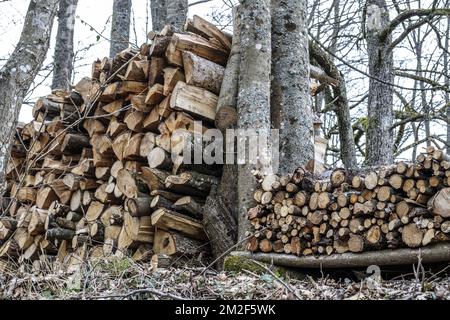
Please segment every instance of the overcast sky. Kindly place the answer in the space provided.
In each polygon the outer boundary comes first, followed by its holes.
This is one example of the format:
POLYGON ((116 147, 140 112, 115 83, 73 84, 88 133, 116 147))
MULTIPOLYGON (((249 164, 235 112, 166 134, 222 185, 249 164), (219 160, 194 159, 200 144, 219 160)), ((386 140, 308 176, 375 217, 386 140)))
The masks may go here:
MULTIPOLYGON (((84 76, 89 76, 92 62, 109 54, 109 42, 101 36, 99 41, 97 37, 99 33, 109 39, 113 0, 79 0, 76 13, 77 17, 75 29, 75 50, 79 59, 76 64, 75 77, 75 83, 84 76)), ((5 2, 0 2, 0 67, 5 63, 5 59, 11 54, 20 36, 29 0, 12 0, 5 2)), ((147 18, 148 0, 132 0, 132 13, 131 42, 139 46, 146 41, 146 26, 151 30, 151 17, 147 18)), ((208 19, 212 12, 222 9, 221 0, 212 0, 212 1, 190 7, 189 16, 199 15, 208 19)), ((51 76, 46 72, 42 72, 41 76, 36 79, 36 83, 45 82, 38 86, 29 100, 34 101, 36 97, 43 96, 50 93, 50 83, 51 76)), ((32 120, 31 105, 23 105, 19 120, 23 122, 28 122, 32 120)), ((57 20, 55 20, 51 46, 48 52, 44 66, 51 63, 54 49, 54 39, 57 29, 57 20)), ((190 4, 196 1, 190 0, 190 4)))

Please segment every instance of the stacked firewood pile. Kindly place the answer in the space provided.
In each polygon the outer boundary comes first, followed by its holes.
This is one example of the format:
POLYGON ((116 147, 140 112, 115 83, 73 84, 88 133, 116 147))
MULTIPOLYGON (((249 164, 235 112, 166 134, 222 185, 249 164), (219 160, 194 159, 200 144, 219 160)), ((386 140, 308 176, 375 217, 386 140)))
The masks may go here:
POLYGON ((8 182, 0 219, 0 259, 13 258, 20 261, 31 260, 38 266, 43 261, 81 261, 87 257, 131 254, 136 261, 145 260, 153 254, 164 254, 174 257, 206 258, 209 252, 208 240, 202 226, 202 207, 212 185, 217 184, 221 173, 221 166, 197 164, 193 165, 186 164, 186 146, 191 146, 195 136, 214 126, 217 101, 231 45, 231 37, 198 16, 186 23, 186 33, 176 33, 168 26, 159 33, 148 34, 152 44, 145 44, 138 50, 127 49, 116 56, 94 62, 91 77, 82 79, 71 92, 55 91, 50 95, 37 101, 33 111, 34 121, 18 129, 7 171, 8 182))
POLYGON ((400 162, 394 165, 368 170, 364 172, 339 169, 315 175, 300 167, 291 175, 281 176, 271 175, 262 177, 255 173, 261 185, 254 193, 254 198, 258 205, 248 211, 248 216, 252 227, 247 245, 249 251, 284 253, 304 256, 316 254, 327 254, 351 252, 355 253, 372 250, 389 249, 404 247, 417 248, 431 243, 450 240, 450 158, 442 151, 430 147, 418 156, 416 163, 400 162))

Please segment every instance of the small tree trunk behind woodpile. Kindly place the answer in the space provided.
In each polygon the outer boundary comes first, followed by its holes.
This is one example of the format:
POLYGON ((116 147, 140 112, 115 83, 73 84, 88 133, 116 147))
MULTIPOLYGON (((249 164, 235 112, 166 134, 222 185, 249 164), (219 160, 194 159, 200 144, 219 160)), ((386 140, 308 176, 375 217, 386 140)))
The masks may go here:
POLYGON ((130 24, 131 10, 131 0, 114 0, 113 9, 113 14, 112 18, 111 31, 110 57, 113 57, 120 52, 128 47, 129 43, 130 24))
POLYGON ((185 22, 187 17, 189 4, 188 5, 188 0, 166 0, 167 6, 167 24, 171 25, 177 29, 181 29, 183 26, 185 22))
POLYGON ((53 74, 52 89, 58 89, 69 90, 71 82, 74 56, 74 45, 73 40, 74 34, 75 16, 78 0, 60 0, 59 4, 58 19, 58 30, 56 39, 54 59, 54 67, 53 74))
POLYGON ((166 17, 167 13, 166 0, 151 0, 151 9, 152 27, 153 31, 161 31, 164 27, 166 23, 166 17))

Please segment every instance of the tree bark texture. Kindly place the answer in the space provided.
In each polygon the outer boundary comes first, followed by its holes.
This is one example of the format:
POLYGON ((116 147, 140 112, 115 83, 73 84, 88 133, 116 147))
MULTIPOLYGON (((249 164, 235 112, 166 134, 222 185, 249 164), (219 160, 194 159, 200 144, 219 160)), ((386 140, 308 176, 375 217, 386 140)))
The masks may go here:
POLYGON ((237 114, 236 110, 238 90, 239 70, 241 57, 240 38, 240 6, 238 6, 233 9, 233 28, 234 30, 231 50, 222 84, 216 111, 216 118, 215 123, 217 128, 224 130, 235 125, 237 120, 237 114))
MULTIPOLYGON (((239 83, 239 90, 237 104, 238 120, 237 125, 238 129, 255 129, 257 134, 270 134, 270 82, 271 60, 271 28, 270 5, 268 0, 241 0, 241 57, 239 83)), ((251 171, 256 166, 246 161, 246 163, 238 166, 238 240, 245 238, 245 233, 248 229, 247 210, 254 206, 253 192, 256 186, 256 180, 251 171)))
POLYGON ((72 76, 74 55, 74 36, 75 14, 78 0, 59 0, 58 23, 58 28, 55 47, 54 60, 53 79, 51 89, 58 89, 69 90, 72 76))
MULTIPOLYGON (((449 73, 449 65, 448 67, 449 61, 449 51, 450 45, 449 47, 450 37, 450 17, 447 17, 447 25, 445 37, 445 45, 444 43, 445 51, 443 52, 444 58, 444 74, 448 75, 449 73)), ((447 119, 447 123, 446 127, 447 131, 446 142, 447 142, 447 146, 446 150, 448 155, 450 152, 450 107, 448 107, 446 113, 447 119)), ((445 94, 445 101, 448 106, 450 102, 450 95, 448 91, 446 91, 445 94)), ((450 77, 446 76, 448 77, 445 77, 445 84, 449 89, 450 85, 450 77)))
POLYGON ((311 99, 309 90, 310 86, 309 69, 309 54, 306 22, 307 10, 307 1, 272 0, 271 4, 272 26, 272 79, 271 118, 274 128, 280 130, 280 174, 292 173, 297 167, 305 165, 310 160, 314 158, 313 128, 311 99))
POLYGON ((360 253, 351 253, 335 254, 328 256, 310 256, 298 257, 294 255, 266 253, 253 253, 246 251, 240 251, 232 252, 231 255, 255 260, 280 266, 299 268, 341 268, 364 267, 372 265, 385 266, 389 266, 413 264, 418 262, 418 256, 420 255, 422 263, 429 263, 444 262, 450 259, 450 243, 438 243, 438 244, 416 249, 406 248, 391 250, 385 250, 371 251, 360 253))
POLYGON ((151 9, 152 25, 152 29, 155 31, 161 31, 164 27, 166 24, 166 19, 167 11, 166 0, 151 0, 151 9))
POLYGON ((371 77, 369 81, 368 111, 367 126, 367 165, 379 165, 388 164, 393 161, 393 139, 390 129, 393 123, 393 95, 394 91, 392 85, 394 80, 393 63, 393 56, 391 50, 387 51, 392 39, 390 35, 383 39, 380 36, 381 32, 389 23, 389 14, 385 0, 367 0, 367 16, 366 21, 367 41, 369 64, 369 73, 371 77))
POLYGON ((130 26, 131 8, 131 0, 114 0, 113 9, 112 23, 111 28, 111 32, 110 57, 114 57, 114 56, 128 47, 129 43, 130 26))
POLYGON ((21 35, 14 51, 6 63, 0 71, 0 122, 2 129, 0 132, 0 194, 3 194, 4 178, 4 171, 6 168, 11 141, 16 129, 20 110, 23 100, 33 81, 40 69, 48 51, 53 21, 57 11, 57 0, 43 0, 38 1, 32 0, 29 5, 21 35))
MULTIPOLYGON (((204 228, 211 242, 214 256, 218 257, 236 243, 237 235, 237 218, 238 214, 237 203, 237 184, 238 170, 236 165, 232 164, 224 164, 222 176, 219 186, 211 191, 206 201, 203 212, 203 222, 204 228)), ((238 91, 240 56, 240 33, 241 31, 240 14, 241 6, 236 6, 233 11, 233 41, 232 48, 225 73, 218 101, 217 108, 218 112, 227 108, 234 111, 233 119, 236 120, 236 110, 238 91)), ((235 121, 222 121, 223 126, 217 126, 222 130, 235 126, 235 121)), ((224 120, 229 117, 229 112, 224 112, 224 120)), ((218 261, 217 266, 222 266, 221 261, 218 261)))
POLYGON ((189 3, 188 5, 188 0, 166 0, 167 2, 167 11, 166 22, 174 27, 179 30, 181 30, 185 23, 187 18, 189 3))
POLYGON ((346 168, 356 168, 357 164, 356 151, 350 113, 347 96, 346 85, 345 80, 337 68, 332 59, 332 58, 317 45, 310 41, 309 49, 310 47, 310 55, 324 70, 327 74, 339 82, 338 86, 333 86, 333 95, 332 99, 334 105, 333 109, 336 114, 338 120, 341 160, 346 168))

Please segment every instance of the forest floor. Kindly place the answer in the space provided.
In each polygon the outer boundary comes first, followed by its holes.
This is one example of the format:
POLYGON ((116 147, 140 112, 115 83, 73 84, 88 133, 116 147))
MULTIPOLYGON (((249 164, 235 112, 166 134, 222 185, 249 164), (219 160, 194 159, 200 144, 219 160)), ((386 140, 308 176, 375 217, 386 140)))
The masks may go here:
POLYGON ((150 264, 137 264, 127 259, 103 261, 81 265, 76 271, 69 272, 53 270, 39 273, 21 270, 0 272, 0 299, 85 299, 89 300, 100 299, 255 299, 259 300, 272 299, 326 300, 409 299, 450 299, 450 277, 443 272, 433 273, 424 272, 419 275, 411 274, 377 282, 373 281, 369 278, 355 279, 351 280, 346 277, 337 278, 324 275, 314 276, 306 275, 298 279, 283 277, 271 272, 257 274, 247 270, 240 272, 218 272, 214 270, 202 268, 173 268, 150 270, 150 264))

